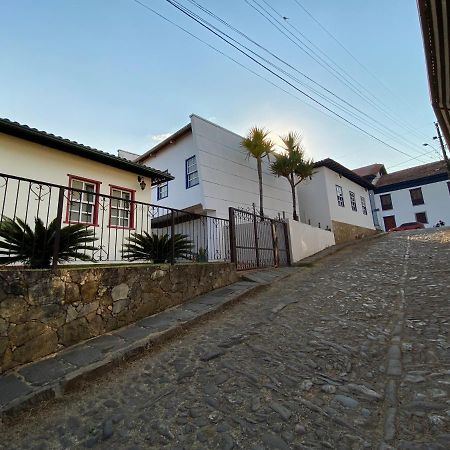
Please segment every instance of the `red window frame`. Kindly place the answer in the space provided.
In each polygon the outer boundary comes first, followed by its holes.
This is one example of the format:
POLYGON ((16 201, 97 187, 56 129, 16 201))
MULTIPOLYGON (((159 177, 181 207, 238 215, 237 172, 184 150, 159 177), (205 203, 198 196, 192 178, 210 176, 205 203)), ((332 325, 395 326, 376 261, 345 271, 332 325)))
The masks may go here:
POLYGON ((67 198, 66 211, 66 218, 64 223, 69 224, 83 224, 89 226, 98 226, 99 197, 100 189, 101 182, 100 181, 87 178, 75 175, 69 174, 68 173, 69 181, 68 185, 69 189, 67 198), (72 221, 69 220, 70 214, 70 206, 72 194, 72 181, 75 180, 90 183, 95 185, 95 200, 94 207, 93 218, 92 222, 72 221))
POLYGON ((109 210, 109 220, 108 227, 116 229, 124 229, 135 230, 135 196, 136 190, 135 190, 121 186, 115 185, 110 184, 110 194, 111 198, 113 189, 124 191, 130 193, 130 215, 129 226, 127 227, 116 225, 111 225, 111 204, 109 210))

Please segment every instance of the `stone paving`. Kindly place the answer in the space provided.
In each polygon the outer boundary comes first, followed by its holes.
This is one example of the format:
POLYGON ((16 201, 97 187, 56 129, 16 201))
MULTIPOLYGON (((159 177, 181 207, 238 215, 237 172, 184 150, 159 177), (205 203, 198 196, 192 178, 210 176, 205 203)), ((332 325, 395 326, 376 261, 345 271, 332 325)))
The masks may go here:
POLYGON ((345 249, 309 267, 302 267, 288 278, 274 283, 264 292, 251 296, 211 319, 196 325, 185 334, 147 355, 62 398, 21 417, 16 423, 1 425, 0 449, 25 449, 97 448, 102 449, 365 449, 450 449, 450 306, 450 230, 434 230, 408 233, 396 233, 345 249))

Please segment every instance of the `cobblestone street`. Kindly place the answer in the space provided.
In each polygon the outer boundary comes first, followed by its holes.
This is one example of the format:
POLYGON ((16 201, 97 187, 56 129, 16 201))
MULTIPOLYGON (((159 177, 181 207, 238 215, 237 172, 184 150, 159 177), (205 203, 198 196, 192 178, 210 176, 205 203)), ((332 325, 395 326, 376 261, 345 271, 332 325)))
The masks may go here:
POLYGON ((450 449, 450 230, 395 233, 349 247, 308 267, 302 267, 290 277, 274 283, 264 291, 246 298, 227 310, 195 326, 182 336, 64 397, 21 416, 15 424, 0 425, 1 449, 58 449, 62 448, 135 449, 360 449, 450 449))

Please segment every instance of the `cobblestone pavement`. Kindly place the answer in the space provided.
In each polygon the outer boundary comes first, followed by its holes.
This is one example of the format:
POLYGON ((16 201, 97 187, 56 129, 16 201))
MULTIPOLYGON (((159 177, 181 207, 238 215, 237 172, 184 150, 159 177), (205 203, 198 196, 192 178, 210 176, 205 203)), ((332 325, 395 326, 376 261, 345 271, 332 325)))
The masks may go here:
POLYGON ((11 449, 95 448, 102 449, 325 449, 450 449, 450 342, 449 331, 450 309, 450 230, 426 232, 397 233, 342 250, 309 268, 299 268, 297 273, 192 329, 178 339, 65 397, 22 417, 17 424, 4 424, 0 430, 0 448, 11 449))

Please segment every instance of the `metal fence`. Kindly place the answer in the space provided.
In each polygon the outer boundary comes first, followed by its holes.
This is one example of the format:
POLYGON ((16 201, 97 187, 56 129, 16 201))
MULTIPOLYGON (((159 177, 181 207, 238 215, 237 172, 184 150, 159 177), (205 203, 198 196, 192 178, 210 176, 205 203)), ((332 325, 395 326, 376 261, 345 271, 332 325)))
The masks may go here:
POLYGON ((193 262, 230 261, 229 220, 173 209, 136 201, 123 191, 119 196, 106 195, 92 190, 77 189, 25 178, 0 173, 0 264, 30 264, 35 267, 51 265, 55 268, 59 263, 102 262, 178 262, 189 261, 193 262), (86 239, 81 239, 82 234, 86 239))
POLYGON ((229 208, 229 218, 231 234, 231 257, 233 262, 235 262, 238 270, 245 270, 259 268, 286 266, 290 265, 290 256, 287 223, 281 220, 272 219, 258 215, 254 212, 246 211, 241 209, 229 208))

